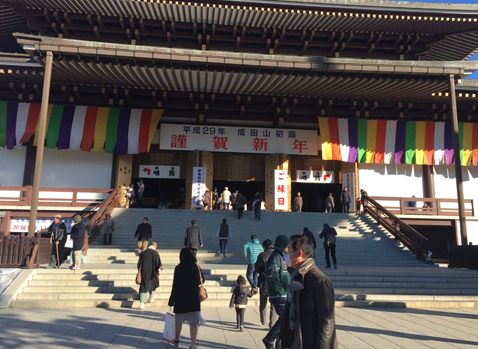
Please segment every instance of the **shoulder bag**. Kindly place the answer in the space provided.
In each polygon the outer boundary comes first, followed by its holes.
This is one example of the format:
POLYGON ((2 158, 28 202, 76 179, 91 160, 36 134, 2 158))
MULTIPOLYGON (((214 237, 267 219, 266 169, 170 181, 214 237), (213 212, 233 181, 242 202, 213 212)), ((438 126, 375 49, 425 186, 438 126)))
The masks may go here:
POLYGON ((140 267, 136 276, 136 280, 135 281, 137 285, 140 285, 142 280, 141 276, 141 272, 142 266, 143 261, 141 261, 140 267))
POLYGON ((201 302, 207 299, 208 297, 207 291, 203 284, 204 282, 202 276, 201 270, 198 264, 198 269, 199 273, 200 281, 199 289, 200 301, 201 302))

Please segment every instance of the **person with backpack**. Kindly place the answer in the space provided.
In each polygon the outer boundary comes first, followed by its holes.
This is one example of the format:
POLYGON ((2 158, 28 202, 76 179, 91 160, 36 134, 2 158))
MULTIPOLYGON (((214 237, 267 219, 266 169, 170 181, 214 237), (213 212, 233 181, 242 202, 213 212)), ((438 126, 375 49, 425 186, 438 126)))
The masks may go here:
POLYGON ((255 217, 260 223, 261 217, 261 210, 262 200, 263 202, 262 194, 261 192, 257 192, 254 197, 253 200, 252 204, 254 208, 255 217))
POLYGON ((260 253, 254 266, 256 272, 259 276, 258 278, 258 282, 260 301, 259 309, 260 311, 260 320, 263 326, 268 326, 270 329, 277 320, 277 316, 275 312, 271 306, 269 311, 268 311, 267 307, 268 303, 267 282, 267 263, 274 249, 273 243, 270 239, 266 239, 262 244, 264 252, 260 253), (267 313, 269 312, 269 320, 267 325, 267 313))
POLYGON ((323 229, 319 236, 320 239, 324 238, 324 242, 323 244, 325 251, 326 262, 327 264, 325 268, 331 268, 331 266, 329 256, 329 250, 331 253, 334 266, 334 269, 337 269, 337 262, 335 254, 336 245, 336 241, 337 231, 333 228, 331 228, 326 222, 323 226, 323 229))
POLYGON ((238 212, 238 219, 240 219, 242 217, 244 209, 244 206, 247 202, 246 198, 243 196, 241 192, 238 192, 238 193, 235 199, 235 207, 238 212))

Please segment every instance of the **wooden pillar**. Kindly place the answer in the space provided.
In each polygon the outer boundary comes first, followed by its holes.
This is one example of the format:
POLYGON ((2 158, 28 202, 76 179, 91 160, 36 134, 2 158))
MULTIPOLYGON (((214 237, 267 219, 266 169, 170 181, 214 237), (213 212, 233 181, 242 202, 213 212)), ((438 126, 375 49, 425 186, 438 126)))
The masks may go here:
POLYGON ((201 151, 200 167, 201 166, 206 168, 206 189, 210 194, 212 199, 213 185, 213 178, 214 156, 211 152, 205 151, 201 151))
POLYGON ((462 168, 460 155, 459 132, 456 98, 454 74, 449 74, 449 81, 450 97, 451 107, 451 115, 453 132, 452 133, 454 154, 455 170, 457 193, 460 226, 461 242, 463 246, 468 244, 466 221, 464 200, 462 168))
POLYGON ((3 217, 1 217, 0 233, 1 232, 3 232, 5 236, 8 235, 10 235, 11 219, 11 215, 10 211, 5 211, 3 217))
POLYGON ((38 140, 34 174, 32 196, 29 224, 28 236, 35 236, 35 230, 38 206, 39 191, 40 187, 42 166, 43 163, 44 147, 46 132, 47 113, 49 101, 51 77, 52 73, 52 65, 53 57, 52 52, 48 51, 46 56, 45 71, 43 86, 42 101, 41 106, 38 135, 38 140))
POLYGON ((122 155, 117 155, 116 164, 115 189, 116 188, 120 189, 119 195, 120 193, 119 205, 124 208, 125 202, 125 195, 124 191, 125 187, 129 186, 132 180, 133 155, 122 155))
MULTIPOLYGON (((422 175, 423 191, 424 197, 431 198, 435 198, 435 194, 434 181, 432 174, 432 166, 428 165, 422 165, 422 175)), ((430 207, 434 207, 434 203, 432 202, 427 202, 428 206, 430 207)))
POLYGON ((27 150, 26 153, 24 170, 23 181, 23 186, 31 186, 33 185, 34 177, 35 161, 36 153, 36 147, 34 147, 32 142, 29 141, 27 145, 26 146, 27 150))
POLYGON ((196 150, 191 152, 187 154, 186 177, 185 200, 185 209, 191 209, 192 205, 191 204, 192 194, 193 172, 193 167, 200 167, 200 151, 196 150))

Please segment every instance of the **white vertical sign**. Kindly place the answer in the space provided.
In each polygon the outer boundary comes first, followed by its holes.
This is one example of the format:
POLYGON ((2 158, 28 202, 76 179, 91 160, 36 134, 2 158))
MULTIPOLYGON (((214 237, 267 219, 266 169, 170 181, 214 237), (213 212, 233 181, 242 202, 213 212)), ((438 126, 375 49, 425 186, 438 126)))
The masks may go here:
POLYGON ((350 207, 350 211, 348 212, 356 212, 356 208, 355 201, 356 197, 355 196, 355 179, 354 181, 355 173, 353 172, 349 173, 343 173, 342 176, 342 189, 346 187, 347 187, 348 192, 350 193, 351 200, 350 207))
POLYGON ((288 190, 288 179, 287 170, 275 170, 274 177, 275 175, 274 186, 274 190, 275 194, 274 197, 275 205, 274 203, 275 210, 288 210, 288 196, 287 198, 288 190))
POLYGON ((206 187, 206 167, 193 167, 193 173, 191 201, 191 208, 203 208, 204 204, 203 203, 202 198, 205 193, 206 187))

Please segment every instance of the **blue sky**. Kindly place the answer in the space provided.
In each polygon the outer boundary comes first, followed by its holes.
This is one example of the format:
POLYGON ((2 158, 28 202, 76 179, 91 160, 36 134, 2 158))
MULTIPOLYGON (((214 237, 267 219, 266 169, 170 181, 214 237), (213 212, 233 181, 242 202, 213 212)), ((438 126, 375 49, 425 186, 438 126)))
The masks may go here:
MULTIPOLYGON (((445 3, 466 4, 478 4, 478 0, 412 0, 410 1, 419 2, 426 2, 445 3)), ((468 77, 466 78, 477 79, 478 79, 478 71, 476 71, 468 77)), ((478 60, 478 53, 475 54, 475 55, 470 58, 470 60, 478 60)), ((386 0, 389 1, 404 1, 402 0, 386 0)))

